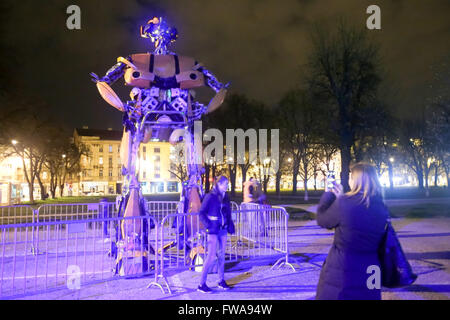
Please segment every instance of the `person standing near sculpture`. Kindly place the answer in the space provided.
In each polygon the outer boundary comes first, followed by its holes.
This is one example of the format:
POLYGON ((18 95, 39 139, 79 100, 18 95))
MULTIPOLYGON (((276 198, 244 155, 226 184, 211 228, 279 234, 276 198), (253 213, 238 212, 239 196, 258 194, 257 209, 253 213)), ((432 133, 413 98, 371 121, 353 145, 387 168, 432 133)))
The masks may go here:
POLYGON ((220 280, 218 283, 219 288, 226 290, 230 289, 224 278, 224 274, 225 252, 227 240, 227 233, 234 234, 235 227, 231 217, 231 207, 230 200, 227 193, 228 185, 228 179, 223 175, 216 179, 215 185, 211 191, 204 198, 199 212, 200 218, 204 225, 208 236, 207 252, 207 256, 204 262, 200 283, 198 287, 198 291, 211 294, 212 290, 206 285, 207 276, 209 271, 212 266, 217 254, 218 262, 218 272, 220 280))

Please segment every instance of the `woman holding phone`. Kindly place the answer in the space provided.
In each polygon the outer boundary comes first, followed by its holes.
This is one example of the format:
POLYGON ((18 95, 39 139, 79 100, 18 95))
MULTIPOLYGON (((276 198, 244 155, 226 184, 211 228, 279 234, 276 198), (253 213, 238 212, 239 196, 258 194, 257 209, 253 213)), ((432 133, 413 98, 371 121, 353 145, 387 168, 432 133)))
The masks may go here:
POLYGON ((341 185, 333 181, 332 188, 324 193, 320 200, 317 212, 317 223, 322 227, 335 230, 333 244, 323 265, 317 289, 316 299, 325 300, 381 300, 381 289, 368 285, 368 280, 372 273, 368 271, 370 266, 379 266, 378 251, 384 232, 389 213, 383 202, 381 186, 375 169, 372 165, 364 163, 357 163, 352 168, 349 182, 351 190, 345 194, 341 185))

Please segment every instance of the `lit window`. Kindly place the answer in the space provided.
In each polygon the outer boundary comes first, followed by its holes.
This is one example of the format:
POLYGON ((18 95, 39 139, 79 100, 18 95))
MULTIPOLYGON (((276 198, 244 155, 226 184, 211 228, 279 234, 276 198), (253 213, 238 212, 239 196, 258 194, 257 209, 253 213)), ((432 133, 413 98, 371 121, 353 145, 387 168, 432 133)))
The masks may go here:
POLYGON ((109 145, 109 153, 112 153, 113 152, 113 148, 112 145, 109 145))
POLYGON ((103 164, 103 157, 99 157, 99 164, 103 164))

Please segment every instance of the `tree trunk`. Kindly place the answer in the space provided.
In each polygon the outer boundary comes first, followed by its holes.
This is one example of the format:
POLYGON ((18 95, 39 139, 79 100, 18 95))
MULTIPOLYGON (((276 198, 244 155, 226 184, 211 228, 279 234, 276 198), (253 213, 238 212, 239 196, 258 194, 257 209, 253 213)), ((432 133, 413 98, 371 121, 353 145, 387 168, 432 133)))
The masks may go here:
POLYGON ((28 182, 29 188, 29 197, 30 203, 34 204, 34 194, 33 196, 34 190, 34 179, 31 179, 29 183, 28 182))
POLYGON ((205 193, 208 193, 210 189, 210 165, 205 165, 205 193))
POLYGON ((315 168, 314 173, 314 190, 317 191, 317 171, 315 168))
POLYGON ((236 165, 233 165, 229 164, 228 166, 229 170, 231 186, 230 196, 233 197, 235 196, 235 192, 236 178, 236 165))
POLYGON ((51 170, 50 173, 50 192, 53 200, 54 199, 56 198, 56 193, 57 183, 56 179, 57 179, 55 175, 51 170))
POLYGON ((444 169, 446 176, 446 185, 448 189, 449 186, 449 171, 446 165, 444 168, 444 169))
POLYGON ((394 189, 393 172, 393 167, 391 162, 389 160, 388 164, 388 168, 389 176, 390 187, 391 191, 394 189))
POLYGON ((59 187, 59 191, 60 197, 63 197, 64 185, 65 184, 60 184, 59 187))
POLYGON ((297 177, 299 170, 299 168, 295 166, 294 165, 293 172, 293 179, 292 194, 295 195, 296 195, 297 191, 297 177))
POLYGON ((212 168, 212 175, 213 183, 215 182, 216 174, 216 165, 213 165, 212 168))
POLYGON ((418 186, 420 190, 423 190, 424 188, 424 174, 422 169, 420 168, 419 167, 416 173, 416 174, 418 181, 418 186))
POLYGON ((276 193, 277 197, 280 197, 280 187, 281 177, 281 173, 279 173, 279 170, 276 174, 276 193))
POLYGON ((345 193, 346 192, 350 190, 349 183, 348 184, 349 179, 350 165, 351 161, 351 157, 350 146, 346 145, 342 145, 341 150, 341 171, 340 175, 341 183, 344 188, 345 193))
POLYGON ((434 186, 437 187, 438 183, 438 167, 439 166, 435 165, 435 173, 434 182, 434 186))
POLYGON ((308 179, 308 166, 306 161, 304 158, 303 163, 304 163, 303 168, 303 172, 304 180, 303 178, 304 186, 304 200, 307 201, 309 200, 308 193, 308 185, 307 187, 308 179))
POLYGON ((46 195, 46 191, 45 187, 42 182, 42 180, 41 180, 39 175, 37 175, 37 179, 40 187, 41 199, 42 200, 44 200, 46 195))
POLYGON ((243 190, 245 181, 246 181, 246 177, 248 169, 245 164, 241 165, 240 165, 242 176, 242 184, 241 188, 243 192, 243 190))
POLYGON ((426 197, 429 197, 429 182, 428 184, 429 171, 427 168, 424 173, 425 181, 425 193, 426 197))
POLYGON ((308 194, 307 183, 307 179, 304 179, 304 188, 305 192, 304 196, 304 200, 307 201, 309 200, 308 194))
POLYGON ((52 187, 51 186, 50 190, 52 198, 52 199, 56 199, 56 186, 52 187))

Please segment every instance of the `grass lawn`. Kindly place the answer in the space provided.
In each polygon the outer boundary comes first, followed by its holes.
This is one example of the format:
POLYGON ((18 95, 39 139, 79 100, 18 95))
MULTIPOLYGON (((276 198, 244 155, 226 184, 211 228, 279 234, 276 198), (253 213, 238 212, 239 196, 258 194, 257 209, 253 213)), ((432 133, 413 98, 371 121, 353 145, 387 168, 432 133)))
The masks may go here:
POLYGON ((445 217, 450 217, 450 204, 417 204, 415 205, 394 206, 390 208, 391 216, 395 218, 422 218, 445 217))

